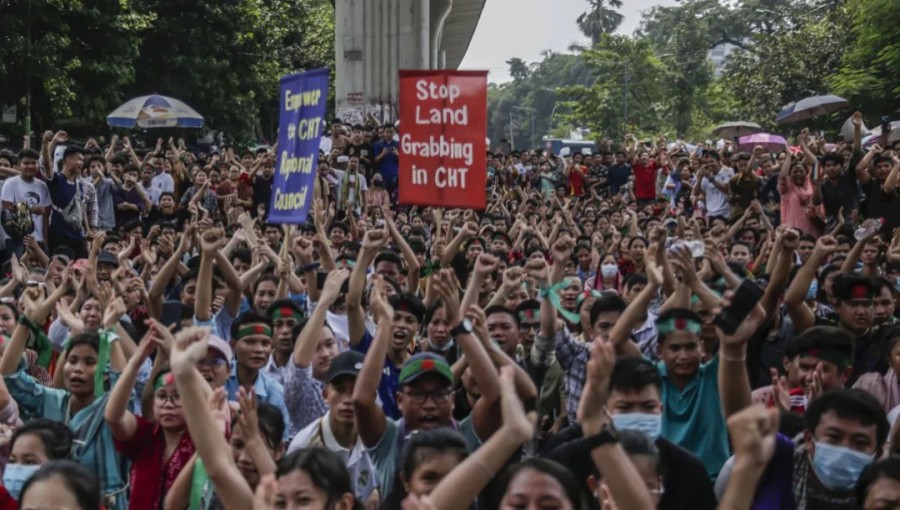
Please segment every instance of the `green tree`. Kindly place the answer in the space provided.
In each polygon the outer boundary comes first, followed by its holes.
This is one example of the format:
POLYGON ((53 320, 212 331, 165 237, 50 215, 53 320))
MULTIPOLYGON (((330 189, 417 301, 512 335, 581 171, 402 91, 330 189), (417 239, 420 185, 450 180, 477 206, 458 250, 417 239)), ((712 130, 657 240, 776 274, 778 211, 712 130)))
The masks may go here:
POLYGON ((658 131, 662 126, 666 72, 662 62, 654 53, 650 40, 631 38, 626 36, 605 34, 593 49, 585 51, 582 55, 585 64, 596 78, 591 85, 577 85, 561 88, 559 92, 568 98, 564 103, 569 111, 564 115, 578 125, 588 127, 598 136, 618 138, 630 130, 658 131))
POLYGON ((582 32, 591 39, 592 46, 597 44, 603 34, 611 34, 617 29, 625 17, 614 9, 622 8, 622 0, 588 0, 590 5, 590 9, 578 17, 576 21, 579 28, 582 32))
POLYGON ((840 8, 808 24, 797 23, 795 28, 768 36, 755 38, 746 50, 733 52, 730 56, 722 79, 726 87, 741 105, 741 116, 774 128, 776 115, 785 104, 813 95, 829 93, 828 78, 839 65, 850 34, 847 15, 840 8))
POLYGON ((31 91, 34 129, 49 127, 56 121, 68 119, 70 123, 92 125, 105 124, 105 117, 123 98, 122 87, 134 80, 135 74, 134 62, 142 36, 155 18, 155 13, 142 11, 139 6, 127 0, 32 0, 0 3, 0 98, 10 98, 3 103, 16 103, 23 120, 27 90, 31 91))
POLYGON ((847 48, 837 73, 830 77, 829 82, 837 93, 851 100, 865 112, 877 115, 886 114, 900 110, 900 82, 896 79, 897 71, 900 67, 900 39, 898 35, 900 24, 900 9, 896 0, 847 0, 847 11, 852 20, 851 32, 854 40, 847 48))

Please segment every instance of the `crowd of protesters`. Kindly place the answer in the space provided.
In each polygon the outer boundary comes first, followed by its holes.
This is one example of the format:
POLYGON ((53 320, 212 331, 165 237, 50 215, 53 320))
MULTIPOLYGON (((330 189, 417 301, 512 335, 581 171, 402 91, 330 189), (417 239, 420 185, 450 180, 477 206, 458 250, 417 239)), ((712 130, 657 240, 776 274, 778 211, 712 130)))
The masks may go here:
POLYGON ((297 227, 267 222, 277 149, 189 151, 181 140, 161 139, 148 151, 137 151, 126 137, 76 143, 64 132, 45 132, 39 148, 0 154, 4 280, 0 281, 0 457, 3 471, 0 508, 90 510, 402 509, 407 510, 885 509, 900 508, 900 197, 900 143, 861 146, 861 115, 855 114, 855 139, 831 145, 804 130, 783 150, 648 140, 601 141, 595 154, 497 150, 488 153, 488 204, 484 211, 398 206, 399 151, 395 127, 333 124, 321 147, 309 222, 297 227))

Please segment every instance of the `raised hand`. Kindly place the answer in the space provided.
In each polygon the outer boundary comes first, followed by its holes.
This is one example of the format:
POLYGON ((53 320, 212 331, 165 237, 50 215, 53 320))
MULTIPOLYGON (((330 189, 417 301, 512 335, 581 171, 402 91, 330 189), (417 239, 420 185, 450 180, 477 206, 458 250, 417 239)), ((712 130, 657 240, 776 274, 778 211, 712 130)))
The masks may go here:
POLYGON ((103 329, 107 329, 115 327, 119 320, 126 311, 126 307, 122 298, 120 297, 116 297, 109 300, 105 310, 102 322, 103 329))
POLYGON ((773 399, 776 405, 781 412, 789 412, 791 408, 789 388, 786 377, 779 374, 778 370, 773 367, 770 370, 770 375, 772 379, 773 399))
POLYGON ((578 421, 582 423, 585 438, 595 435, 601 430, 606 418, 604 408, 608 396, 609 382, 615 362, 615 351, 612 343, 600 337, 596 337, 591 344, 591 357, 586 367, 586 381, 577 412, 578 421))
POLYGON ((477 258, 474 268, 474 272, 479 275, 482 276, 495 272, 497 270, 499 261, 498 261, 497 257, 487 253, 483 253, 477 258))
POLYGON ((542 258, 532 258, 526 263, 525 268, 528 277, 532 279, 536 286, 541 287, 547 287, 549 284, 549 278, 550 268, 546 261, 542 258))
POLYGON ((454 325, 459 321, 460 309, 459 287, 452 270, 448 269, 442 269, 435 274, 432 282, 435 291, 444 306, 445 318, 448 324, 454 325))
POLYGON ((344 283, 349 278, 350 274, 349 270, 345 269, 341 269, 332 271, 328 274, 322 289, 320 299, 321 302, 330 306, 332 304, 337 300, 340 294, 341 288, 344 283))
POLYGON ((202 327, 190 327, 184 329, 177 334, 174 340, 174 344, 170 353, 170 363, 173 371, 177 372, 195 366, 200 361, 206 357, 208 349, 208 338, 210 333, 208 328, 202 327))
POLYGON ((817 240, 814 251, 819 254, 825 256, 829 255, 835 252, 838 245, 837 241, 834 237, 830 236, 823 236, 817 240))
POLYGON ((369 305, 376 322, 380 320, 388 321, 392 321, 394 312, 385 295, 385 288, 386 284, 382 276, 376 275, 373 279, 373 287, 369 296, 369 305))
POLYGON ((727 424, 737 464, 742 463, 759 471, 763 470, 774 454, 776 443, 776 435, 778 431, 779 415, 777 409, 767 409, 762 403, 746 408, 728 418, 727 424))

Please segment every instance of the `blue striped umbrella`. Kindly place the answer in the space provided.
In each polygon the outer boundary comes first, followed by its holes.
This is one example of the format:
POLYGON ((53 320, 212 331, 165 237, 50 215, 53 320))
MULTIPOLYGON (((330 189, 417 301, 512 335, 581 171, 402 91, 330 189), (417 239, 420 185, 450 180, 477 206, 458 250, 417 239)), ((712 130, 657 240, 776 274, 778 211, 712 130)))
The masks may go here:
POLYGON ((107 118, 109 127, 132 128, 136 126, 142 128, 171 128, 175 127, 188 128, 202 128, 204 124, 204 118, 193 109, 181 101, 173 98, 159 95, 149 95, 131 99, 114 110, 107 118))

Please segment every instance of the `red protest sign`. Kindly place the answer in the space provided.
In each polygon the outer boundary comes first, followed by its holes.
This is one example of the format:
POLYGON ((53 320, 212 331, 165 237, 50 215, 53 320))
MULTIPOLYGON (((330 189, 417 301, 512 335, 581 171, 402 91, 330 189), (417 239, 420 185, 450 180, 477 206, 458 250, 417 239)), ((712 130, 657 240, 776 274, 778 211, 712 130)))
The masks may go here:
POLYGON ((425 70, 421 71, 400 71, 400 94, 399 115, 400 121, 399 204, 485 209, 486 203, 487 71, 473 71, 425 70))

